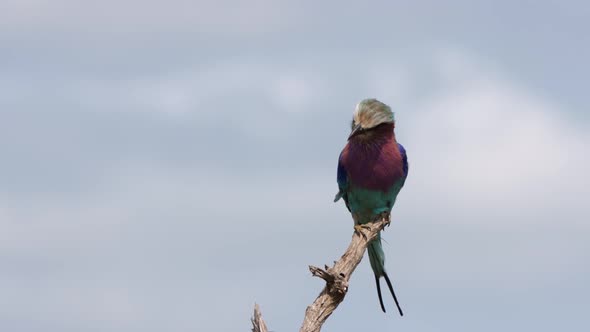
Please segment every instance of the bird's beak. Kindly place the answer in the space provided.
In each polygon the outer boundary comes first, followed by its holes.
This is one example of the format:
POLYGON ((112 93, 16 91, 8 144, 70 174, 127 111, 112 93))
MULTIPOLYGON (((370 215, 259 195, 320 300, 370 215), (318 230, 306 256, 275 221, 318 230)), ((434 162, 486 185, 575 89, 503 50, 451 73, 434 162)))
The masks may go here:
POLYGON ((348 138, 349 141, 350 139, 363 131, 363 129, 360 124, 358 124, 354 126, 348 138))

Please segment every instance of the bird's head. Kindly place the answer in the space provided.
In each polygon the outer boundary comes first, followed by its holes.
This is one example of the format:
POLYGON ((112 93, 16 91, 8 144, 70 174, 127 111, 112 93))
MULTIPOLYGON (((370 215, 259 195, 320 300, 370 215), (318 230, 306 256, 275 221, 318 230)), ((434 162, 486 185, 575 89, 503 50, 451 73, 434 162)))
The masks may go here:
POLYGON ((353 117, 349 139, 355 136, 363 135, 371 132, 371 130, 384 123, 394 123, 394 114, 389 106, 375 99, 364 99, 356 107, 353 117))

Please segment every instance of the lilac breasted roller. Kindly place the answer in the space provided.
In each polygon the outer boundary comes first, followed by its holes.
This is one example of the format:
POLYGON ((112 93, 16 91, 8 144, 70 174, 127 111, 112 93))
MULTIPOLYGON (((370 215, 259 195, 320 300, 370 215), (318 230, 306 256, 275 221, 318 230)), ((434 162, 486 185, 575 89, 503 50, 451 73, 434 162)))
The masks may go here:
MULTIPOLYGON (((383 213, 389 214, 396 201, 397 196, 404 184, 408 173, 408 165, 406 152, 403 146, 396 141, 394 130, 395 124, 394 115, 389 106, 375 99, 365 99, 358 104, 354 113, 348 142, 342 151, 338 160, 337 179, 339 190, 334 200, 335 202, 342 198, 351 214, 356 228, 360 225, 373 221, 383 213)), ((377 290, 381 307, 385 313, 379 280, 383 276, 394 299, 400 314, 403 315, 384 265, 385 258, 381 243, 380 233, 368 246, 368 254, 371 266, 375 276, 377 290)))

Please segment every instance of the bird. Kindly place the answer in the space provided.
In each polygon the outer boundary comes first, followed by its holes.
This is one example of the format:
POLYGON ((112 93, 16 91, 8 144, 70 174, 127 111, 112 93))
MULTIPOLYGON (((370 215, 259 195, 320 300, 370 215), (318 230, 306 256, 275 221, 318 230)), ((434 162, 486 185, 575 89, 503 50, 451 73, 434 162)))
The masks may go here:
MULTIPOLYGON (((389 106, 373 98, 362 100, 355 108, 347 143, 341 152, 338 160, 337 175, 338 192, 334 199, 334 203, 342 198, 354 221, 356 231, 364 224, 374 221, 382 215, 389 217, 397 197, 405 182, 408 174, 408 161, 405 148, 397 142, 394 131, 395 127, 394 114, 389 106)), ((374 273, 379 300, 382 311, 386 312, 381 294, 380 277, 384 278, 393 297, 400 315, 404 316, 385 268, 385 258, 381 243, 381 237, 379 233, 368 245, 368 254, 371 267, 374 273)))

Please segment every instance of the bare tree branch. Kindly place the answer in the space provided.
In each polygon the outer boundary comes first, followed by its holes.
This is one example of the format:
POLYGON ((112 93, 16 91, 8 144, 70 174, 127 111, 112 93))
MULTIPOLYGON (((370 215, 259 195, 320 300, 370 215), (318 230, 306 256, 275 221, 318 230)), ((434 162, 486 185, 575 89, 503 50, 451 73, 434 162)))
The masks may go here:
POLYGON ((252 326, 253 324, 252 332, 268 332, 267 326, 262 318, 259 305, 255 303, 254 313, 253 317, 251 318, 252 326))
POLYGON ((390 224, 390 216, 383 213, 377 221, 357 227, 348 248, 341 258, 331 268, 327 266, 323 269, 313 266, 309 266, 312 275, 322 278, 326 281, 326 285, 314 302, 306 308, 305 317, 300 332, 319 332, 323 324, 336 308, 343 301, 348 289, 348 282, 352 274, 362 259, 369 242, 377 237, 378 233, 386 226, 390 224))
MULTIPOLYGON (((352 274, 362 259, 369 242, 376 238, 379 233, 390 223, 390 216, 387 212, 378 217, 376 221, 359 226, 356 226, 350 245, 340 259, 334 263, 333 268, 326 265, 323 269, 313 266, 309 266, 312 275, 320 278, 326 281, 326 285, 322 291, 313 303, 307 307, 303 323, 299 332, 319 332, 323 324, 343 300, 348 290, 348 282, 352 274)), ((267 332, 267 328, 261 316, 259 307, 256 303, 252 321, 253 327, 252 332, 267 332)))

